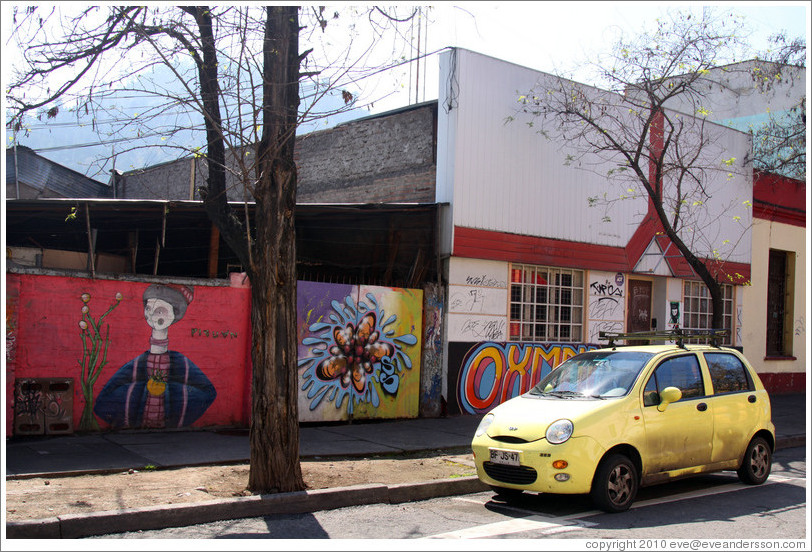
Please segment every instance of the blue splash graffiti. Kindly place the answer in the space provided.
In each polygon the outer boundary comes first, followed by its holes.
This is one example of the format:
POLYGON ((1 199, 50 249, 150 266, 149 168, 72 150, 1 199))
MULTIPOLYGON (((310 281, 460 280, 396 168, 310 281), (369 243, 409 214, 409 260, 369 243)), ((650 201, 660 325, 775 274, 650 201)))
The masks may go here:
POLYGON ((416 336, 409 334, 396 336, 393 327, 397 320, 396 314, 386 318, 386 314, 372 294, 366 294, 366 301, 362 300, 356 303, 352 296, 346 296, 343 304, 335 300, 331 302, 332 310, 328 317, 331 322, 316 322, 308 327, 312 335, 302 339, 302 344, 310 348, 310 357, 299 359, 299 370, 304 368, 302 390, 307 391, 311 411, 317 409, 323 400, 334 403, 336 409, 342 408, 346 399, 346 409, 350 415, 358 404, 367 403, 377 408, 380 404, 380 392, 393 396, 397 394, 403 372, 412 368, 412 362, 402 347, 415 345, 418 341, 416 336))

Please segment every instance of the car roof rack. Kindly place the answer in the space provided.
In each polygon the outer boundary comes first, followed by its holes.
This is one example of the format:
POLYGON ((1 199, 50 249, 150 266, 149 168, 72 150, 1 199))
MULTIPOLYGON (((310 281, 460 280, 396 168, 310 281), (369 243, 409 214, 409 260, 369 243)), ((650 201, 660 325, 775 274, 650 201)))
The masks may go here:
POLYGON ((705 339, 710 340, 711 346, 720 347, 720 340, 728 335, 728 330, 724 329, 686 329, 676 328, 672 330, 635 332, 613 332, 599 331, 599 340, 609 340, 608 347, 615 347, 618 340, 638 340, 650 342, 656 340, 664 340, 675 341, 678 347, 685 348, 685 339, 705 339))

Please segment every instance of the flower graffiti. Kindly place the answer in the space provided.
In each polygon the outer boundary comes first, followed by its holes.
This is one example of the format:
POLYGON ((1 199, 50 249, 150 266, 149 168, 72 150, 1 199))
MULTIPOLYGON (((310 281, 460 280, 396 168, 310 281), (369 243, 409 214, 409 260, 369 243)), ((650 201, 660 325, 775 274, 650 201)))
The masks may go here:
POLYGON ((379 340, 380 335, 376 329, 376 317, 374 312, 365 314, 356 328, 351 322, 342 329, 337 327, 333 329, 334 345, 329 348, 331 356, 320 362, 316 368, 316 375, 321 379, 326 381, 340 379, 341 385, 346 388, 351 382, 353 386, 359 393, 363 393, 366 383, 366 377, 373 372, 373 366, 381 359, 392 356, 394 349, 394 345, 379 340))
POLYGON ((372 294, 366 294, 366 301, 355 302, 351 296, 346 297, 343 304, 332 300, 332 311, 329 315, 330 322, 321 321, 310 325, 308 329, 313 334, 302 339, 302 344, 310 347, 310 356, 299 360, 300 369, 304 368, 302 389, 308 391, 307 396, 311 400, 310 409, 315 410, 324 398, 334 402, 336 408, 342 408, 346 399, 348 412, 352 413, 354 406, 362 402, 369 403, 376 407, 380 404, 380 391, 393 397, 397 394, 404 371, 412 368, 412 362, 403 347, 417 344, 417 337, 411 334, 396 335, 397 314, 387 317, 372 294))
POLYGON ((93 388, 104 367, 107 363, 107 353, 110 342, 109 334, 110 330, 109 325, 104 325, 103 321, 120 303, 123 297, 121 293, 116 294, 114 303, 96 320, 91 316, 89 304, 92 296, 88 293, 82 293, 81 298, 83 305, 81 309, 81 318, 78 323, 83 350, 82 360, 78 361, 81 371, 81 381, 85 404, 79 426, 79 430, 99 430, 99 425, 93 414, 94 402, 94 392, 93 388))

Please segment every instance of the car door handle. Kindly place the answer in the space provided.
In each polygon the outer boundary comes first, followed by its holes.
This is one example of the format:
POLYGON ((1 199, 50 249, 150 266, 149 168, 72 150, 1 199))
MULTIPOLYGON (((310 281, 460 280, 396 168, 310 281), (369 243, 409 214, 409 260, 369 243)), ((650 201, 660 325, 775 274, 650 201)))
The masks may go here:
POLYGON ((704 403, 699 403, 696 408, 697 408, 698 411, 703 412, 707 410, 707 404, 703 402, 704 403))
POLYGON ((757 401, 757 397, 754 395, 750 395, 749 397, 748 395, 748 400, 750 403, 754 403, 757 401))

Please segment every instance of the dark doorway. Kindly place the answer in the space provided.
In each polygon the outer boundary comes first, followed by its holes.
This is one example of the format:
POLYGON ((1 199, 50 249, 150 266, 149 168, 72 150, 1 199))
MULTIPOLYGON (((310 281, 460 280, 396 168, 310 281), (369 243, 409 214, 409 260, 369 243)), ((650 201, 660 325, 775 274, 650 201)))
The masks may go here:
MULTIPOLYGON (((647 280, 642 280, 628 279, 628 290, 626 332, 646 332, 651 330, 652 292, 652 282, 647 280)), ((639 343, 629 341, 628 344, 637 344, 639 343)), ((641 341, 639 344, 646 343, 641 341)))

